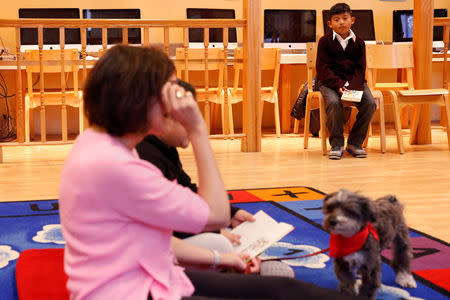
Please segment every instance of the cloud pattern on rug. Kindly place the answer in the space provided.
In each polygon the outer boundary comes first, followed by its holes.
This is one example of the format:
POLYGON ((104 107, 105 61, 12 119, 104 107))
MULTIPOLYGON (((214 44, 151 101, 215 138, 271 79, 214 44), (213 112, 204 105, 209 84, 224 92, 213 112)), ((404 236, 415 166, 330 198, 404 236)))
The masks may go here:
POLYGON ((41 243, 50 243, 61 244, 65 244, 65 241, 62 234, 62 229, 61 224, 49 224, 44 226, 43 225, 43 230, 37 232, 35 236, 31 239, 36 242, 41 243))
POLYGON ((0 269, 5 267, 10 263, 8 262, 16 259, 19 257, 19 252, 12 250, 11 246, 5 245, 0 245, 0 269))
MULTIPOLYGON (((314 246, 308 245, 296 245, 291 243, 281 242, 277 242, 271 247, 266 250, 260 257, 262 259, 266 259, 280 257, 298 256, 305 255, 316 252, 320 251, 321 249, 314 246)), ((293 259, 283 260, 283 262, 291 266, 299 267, 302 266, 307 268, 316 269, 320 269, 325 268, 326 264, 324 263, 330 260, 329 256, 325 254, 320 254, 309 257, 293 259)))

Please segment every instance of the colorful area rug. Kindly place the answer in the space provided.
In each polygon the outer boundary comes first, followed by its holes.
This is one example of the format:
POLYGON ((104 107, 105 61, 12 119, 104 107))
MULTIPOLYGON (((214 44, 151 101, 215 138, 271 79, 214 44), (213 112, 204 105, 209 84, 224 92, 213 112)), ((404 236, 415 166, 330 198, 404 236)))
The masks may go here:
MULTIPOLYGON (((328 246, 329 235, 321 228, 323 216, 321 209, 324 193, 308 187, 285 187, 278 188, 229 191, 230 202, 234 205, 253 213, 262 209, 278 221, 288 222, 296 227, 293 231, 263 254, 264 257, 285 256, 295 256, 315 252, 328 246)), ((57 200, 41 200, 35 201, 0 203, 0 285, 1 289, 0 299, 11 300, 18 299, 15 278, 15 265, 20 252, 27 249, 58 248, 64 247, 64 241, 61 232, 57 200)), ((388 265, 390 257, 390 252, 383 252, 382 282, 384 286, 378 291, 377 299, 449 299, 450 293, 450 244, 410 228, 411 241, 414 251, 414 258, 412 262, 412 269, 418 285, 417 289, 404 289, 396 285, 394 273, 388 265)), ((295 272, 296 277, 302 280, 312 282, 324 287, 336 289, 337 283, 334 274, 332 260, 325 253, 320 255, 301 259, 285 260, 284 262, 292 266, 295 272)))

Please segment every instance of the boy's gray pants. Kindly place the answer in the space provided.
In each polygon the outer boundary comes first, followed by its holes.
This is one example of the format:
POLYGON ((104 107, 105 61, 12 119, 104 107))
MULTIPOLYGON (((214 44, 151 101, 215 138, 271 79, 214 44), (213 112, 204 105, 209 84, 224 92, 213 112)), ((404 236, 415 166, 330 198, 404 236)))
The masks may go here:
MULTIPOLYGON (((327 125, 330 135, 329 139, 331 147, 343 147, 344 145, 343 127, 344 123, 343 105, 339 93, 321 84, 319 84, 319 89, 324 98, 326 105, 327 121, 327 125)), ((373 115, 376 110, 377 106, 368 86, 364 83, 364 90, 361 102, 355 104, 358 110, 355 122, 348 138, 347 144, 352 145, 357 147, 361 147, 366 137, 367 131, 373 115)))

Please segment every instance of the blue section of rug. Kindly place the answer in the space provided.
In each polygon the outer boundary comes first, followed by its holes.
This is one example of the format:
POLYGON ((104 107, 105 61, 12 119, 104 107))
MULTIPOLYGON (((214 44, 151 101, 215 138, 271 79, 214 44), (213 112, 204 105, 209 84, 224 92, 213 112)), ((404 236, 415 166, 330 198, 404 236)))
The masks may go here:
POLYGON ((61 236, 54 233, 55 229, 51 230, 45 230, 44 226, 55 224, 57 229, 60 223, 58 211, 57 201, 53 200, 45 201, 35 201, 0 203, 0 285, 1 289, 0 296, 2 300, 18 299, 16 286, 15 273, 15 264, 17 260, 17 254, 26 249, 61 248, 65 246, 61 242, 61 236))
MULTIPOLYGON (((61 232, 58 211, 58 204, 56 200, 43 200, 22 202, 0 203, 0 285, 2 289, 0 293, 0 299, 11 300, 17 300, 17 293, 15 279, 15 265, 20 252, 27 249, 38 248, 64 248, 61 232)), ((292 232, 265 252, 261 257, 297 256, 315 252, 328 247, 329 235, 320 227, 323 217, 321 210, 321 200, 306 200, 302 201, 276 202, 253 202, 232 204, 253 213, 262 209, 276 220, 292 224, 296 227, 292 232)), ((332 260, 325 253, 307 258, 288 260, 283 261, 292 266, 296 277, 302 280, 314 283, 327 288, 336 289, 337 283, 334 273, 332 260)), ((383 262, 382 281, 385 286, 378 292, 377 299, 407 299, 411 296, 424 299, 448 299, 448 291, 443 290, 419 278, 417 289, 403 289, 396 285, 393 271, 387 264, 383 262)), ((424 237, 419 233, 410 231, 412 237, 424 237)))

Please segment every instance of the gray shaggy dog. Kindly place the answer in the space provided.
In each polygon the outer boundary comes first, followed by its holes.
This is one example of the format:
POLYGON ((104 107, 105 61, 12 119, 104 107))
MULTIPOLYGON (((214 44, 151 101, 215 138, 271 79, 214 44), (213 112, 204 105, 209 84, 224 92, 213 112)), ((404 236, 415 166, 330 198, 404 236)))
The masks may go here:
POLYGON ((323 203, 323 212, 325 216, 323 223, 325 230, 346 241, 356 234, 362 232, 370 221, 379 236, 379 241, 370 233, 361 248, 355 252, 341 257, 336 256, 334 261, 335 273, 339 283, 338 287, 339 291, 351 294, 357 294, 375 299, 376 291, 380 287, 381 273, 381 251, 392 245, 393 251, 393 257, 391 265, 396 275, 396 281, 401 287, 416 288, 416 283, 410 271, 410 264, 412 253, 407 226, 404 219, 402 204, 392 195, 385 196, 374 201, 357 193, 343 189, 325 197, 323 203), (358 280, 355 279, 354 270, 356 270, 358 280))

